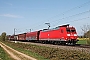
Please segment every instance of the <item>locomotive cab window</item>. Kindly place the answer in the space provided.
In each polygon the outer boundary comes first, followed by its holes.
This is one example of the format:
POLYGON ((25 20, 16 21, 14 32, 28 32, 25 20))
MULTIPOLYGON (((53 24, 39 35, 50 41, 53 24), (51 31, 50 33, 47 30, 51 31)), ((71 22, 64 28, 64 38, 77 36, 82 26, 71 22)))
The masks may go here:
POLYGON ((75 30, 73 29, 71 29, 71 32, 75 32, 75 30))
POLYGON ((67 28, 67 32, 70 32, 70 30, 71 29, 67 28))
POLYGON ((74 29, 67 28, 67 30, 66 28, 67 32, 76 32, 76 30, 74 29))

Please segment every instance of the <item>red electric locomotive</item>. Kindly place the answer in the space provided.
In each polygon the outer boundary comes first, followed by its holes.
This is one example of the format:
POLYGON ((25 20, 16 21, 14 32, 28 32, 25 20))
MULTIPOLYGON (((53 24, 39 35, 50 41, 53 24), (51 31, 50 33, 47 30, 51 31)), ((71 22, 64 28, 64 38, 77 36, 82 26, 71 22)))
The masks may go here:
POLYGON ((48 41, 53 43, 56 44, 64 43, 65 44, 77 44, 75 43, 79 40, 77 40, 77 36, 76 29, 73 27, 69 27, 69 24, 65 25, 59 26, 53 29, 51 29, 47 30, 49 29, 40 31, 39 40, 40 40, 44 42, 48 41))

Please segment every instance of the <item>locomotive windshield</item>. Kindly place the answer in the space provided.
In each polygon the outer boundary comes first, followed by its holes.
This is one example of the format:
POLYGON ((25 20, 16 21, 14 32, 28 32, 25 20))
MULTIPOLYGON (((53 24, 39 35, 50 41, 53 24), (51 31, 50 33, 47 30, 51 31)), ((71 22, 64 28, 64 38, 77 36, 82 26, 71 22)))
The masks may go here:
POLYGON ((73 29, 71 29, 71 32, 75 32, 75 30, 73 29))
POLYGON ((75 29, 73 29, 67 28, 67 32, 76 32, 75 29))

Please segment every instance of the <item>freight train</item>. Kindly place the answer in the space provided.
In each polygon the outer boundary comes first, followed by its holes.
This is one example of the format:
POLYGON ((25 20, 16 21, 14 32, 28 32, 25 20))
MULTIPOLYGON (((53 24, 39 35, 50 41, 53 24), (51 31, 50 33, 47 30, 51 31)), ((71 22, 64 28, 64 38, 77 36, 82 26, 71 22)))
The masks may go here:
POLYGON ((13 35, 8 38, 11 40, 24 41, 31 41, 38 42, 47 43, 60 44, 76 44, 77 40, 78 42, 77 37, 78 37, 77 34, 75 27, 70 27, 68 23, 67 25, 64 25, 56 27, 52 29, 45 29, 32 32, 23 33, 21 34, 13 35))

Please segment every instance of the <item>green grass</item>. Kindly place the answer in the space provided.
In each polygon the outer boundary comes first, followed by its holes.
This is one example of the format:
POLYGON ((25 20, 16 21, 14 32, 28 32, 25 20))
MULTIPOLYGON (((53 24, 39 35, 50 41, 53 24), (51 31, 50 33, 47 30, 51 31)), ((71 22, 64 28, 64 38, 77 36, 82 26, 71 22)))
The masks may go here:
POLYGON ((17 50, 31 56, 32 57, 36 58, 38 60, 50 60, 48 59, 53 60, 90 60, 90 54, 89 53, 85 53, 84 49, 83 51, 78 51, 74 50, 76 51, 72 50, 74 51, 70 50, 63 49, 55 48, 51 48, 43 46, 40 46, 28 44, 17 43, 9 42, 4 42, 4 43, 17 50))
POLYGON ((0 47, 0 60, 12 60, 8 54, 4 51, 2 47, 0 47))
POLYGON ((79 44, 87 44, 87 40, 80 40, 76 43, 79 44))
MULTIPOLYGON (((38 60, 50 60, 46 58, 45 58, 41 55, 40 55, 37 53, 33 52, 27 49, 29 48, 25 45, 27 44, 14 43, 15 45, 14 46, 12 45, 13 43, 9 44, 6 42, 5 42, 1 41, 6 44, 12 48, 23 53, 28 55, 32 57, 37 59, 38 60), (26 49, 23 48, 26 47, 26 49), (21 47, 20 48, 20 46, 21 46, 21 47)), ((9 43, 10 43, 10 42, 9 41, 9 43)), ((31 46, 32 46, 32 45, 31 44, 31 46)))
POLYGON ((78 40, 77 44, 85 44, 90 45, 90 38, 78 38, 79 42, 78 40))
POLYGON ((15 47, 13 48, 23 53, 35 58, 39 60, 49 60, 45 58, 37 53, 33 52, 29 50, 25 50, 22 48, 15 48, 15 47))

